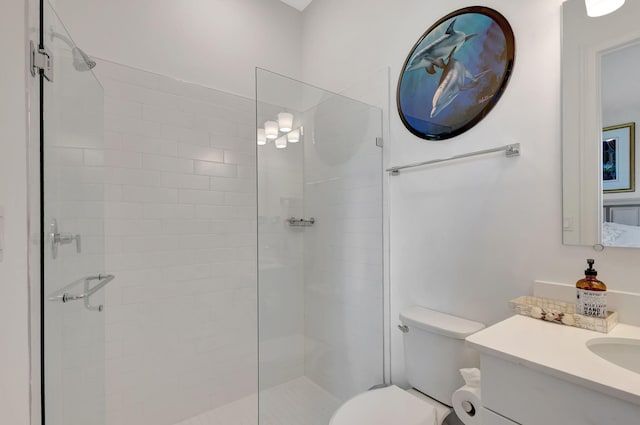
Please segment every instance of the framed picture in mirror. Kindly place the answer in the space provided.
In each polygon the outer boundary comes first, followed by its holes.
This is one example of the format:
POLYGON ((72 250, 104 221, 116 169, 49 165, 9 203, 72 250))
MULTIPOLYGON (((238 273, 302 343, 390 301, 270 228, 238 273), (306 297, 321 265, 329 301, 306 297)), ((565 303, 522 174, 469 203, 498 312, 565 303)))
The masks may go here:
POLYGON ((602 135, 602 184, 604 193, 631 192, 635 191, 635 123, 628 123, 604 128, 602 135))

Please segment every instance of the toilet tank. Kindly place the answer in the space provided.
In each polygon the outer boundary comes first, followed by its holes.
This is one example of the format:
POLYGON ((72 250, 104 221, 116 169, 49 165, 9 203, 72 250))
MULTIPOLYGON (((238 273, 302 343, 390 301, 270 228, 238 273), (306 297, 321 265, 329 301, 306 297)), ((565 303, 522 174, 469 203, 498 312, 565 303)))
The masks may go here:
POLYGON ((469 320, 417 306, 412 306, 400 312, 400 320, 405 325, 404 332, 404 352, 406 377, 412 387, 446 405, 451 406, 452 393, 465 383, 458 371, 462 368, 479 367, 479 354, 465 345, 465 338, 485 327, 482 323, 469 320))

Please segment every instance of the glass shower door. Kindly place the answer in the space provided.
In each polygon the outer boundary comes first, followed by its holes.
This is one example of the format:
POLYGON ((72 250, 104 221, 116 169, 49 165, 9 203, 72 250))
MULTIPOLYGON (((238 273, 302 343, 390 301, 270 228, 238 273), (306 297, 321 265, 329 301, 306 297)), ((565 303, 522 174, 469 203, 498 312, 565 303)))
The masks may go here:
POLYGON ((77 47, 50 5, 45 0, 43 11, 43 42, 53 55, 53 81, 44 81, 42 92, 42 204, 42 256, 43 266, 42 295, 43 339, 42 343, 43 379, 43 411, 46 425, 105 425, 105 287, 113 278, 104 271, 104 205, 106 173, 102 167, 105 155, 103 139, 103 89, 91 71, 92 64, 89 58, 77 47))
POLYGON ((382 150, 377 143, 382 131, 382 112, 379 108, 266 71, 257 69, 258 253, 259 363, 259 425, 325 425, 343 401, 384 382, 384 359, 382 150))

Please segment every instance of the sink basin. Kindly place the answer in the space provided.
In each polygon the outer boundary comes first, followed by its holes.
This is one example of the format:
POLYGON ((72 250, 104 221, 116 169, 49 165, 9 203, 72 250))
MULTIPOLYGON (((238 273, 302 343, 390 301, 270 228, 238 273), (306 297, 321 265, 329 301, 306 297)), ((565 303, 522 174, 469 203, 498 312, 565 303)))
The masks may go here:
POLYGON ((633 372, 640 374, 640 340, 623 338, 608 338, 595 338, 587 341, 586 345, 593 353, 606 360, 633 372))

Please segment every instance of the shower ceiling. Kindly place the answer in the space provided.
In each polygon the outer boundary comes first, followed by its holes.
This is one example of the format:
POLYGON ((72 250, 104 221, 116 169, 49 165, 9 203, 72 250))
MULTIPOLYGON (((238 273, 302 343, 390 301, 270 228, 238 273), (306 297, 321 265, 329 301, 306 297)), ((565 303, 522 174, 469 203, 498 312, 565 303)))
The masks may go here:
POLYGON ((313 0, 280 0, 284 3, 292 7, 293 7, 302 12, 312 1, 313 0))

